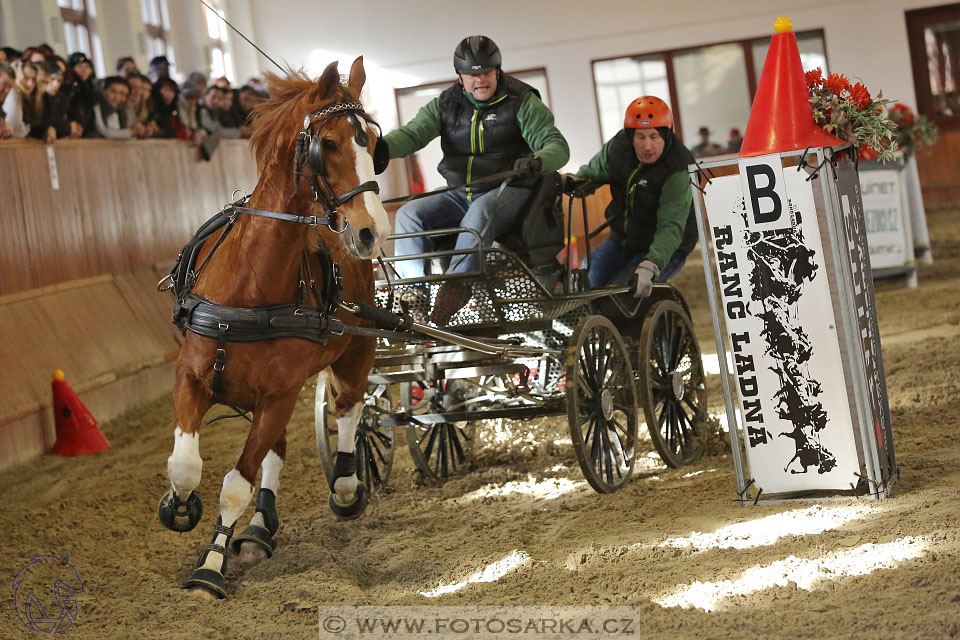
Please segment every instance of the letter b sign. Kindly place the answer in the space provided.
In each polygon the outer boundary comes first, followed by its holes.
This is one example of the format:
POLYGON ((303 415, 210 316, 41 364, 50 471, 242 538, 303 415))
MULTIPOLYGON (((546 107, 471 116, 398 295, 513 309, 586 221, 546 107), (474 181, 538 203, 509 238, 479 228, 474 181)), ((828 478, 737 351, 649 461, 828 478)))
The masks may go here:
POLYGON ((747 226, 752 231, 761 231, 790 228, 792 224, 784 183, 781 161, 779 155, 773 154, 751 158, 744 158, 739 160, 741 179, 747 215, 747 226))

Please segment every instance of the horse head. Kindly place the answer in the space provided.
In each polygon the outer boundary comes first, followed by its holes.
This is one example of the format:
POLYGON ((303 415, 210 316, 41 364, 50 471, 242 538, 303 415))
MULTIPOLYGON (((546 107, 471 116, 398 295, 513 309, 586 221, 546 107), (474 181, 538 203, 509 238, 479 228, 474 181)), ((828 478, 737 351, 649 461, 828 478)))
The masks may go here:
POLYGON ((330 220, 330 230, 343 235, 345 247, 354 255, 363 259, 375 258, 380 252, 380 242, 391 233, 387 216, 379 197, 374 175, 384 170, 389 156, 384 143, 378 148, 380 132, 378 126, 364 111, 358 99, 366 77, 361 56, 352 64, 347 84, 341 84, 336 61, 328 65, 318 80, 314 81, 301 72, 291 72, 285 77, 267 74, 270 99, 257 107, 251 140, 261 174, 275 171, 279 188, 294 194, 289 208, 301 208, 304 202, 318 217, 325 216, 330 220))

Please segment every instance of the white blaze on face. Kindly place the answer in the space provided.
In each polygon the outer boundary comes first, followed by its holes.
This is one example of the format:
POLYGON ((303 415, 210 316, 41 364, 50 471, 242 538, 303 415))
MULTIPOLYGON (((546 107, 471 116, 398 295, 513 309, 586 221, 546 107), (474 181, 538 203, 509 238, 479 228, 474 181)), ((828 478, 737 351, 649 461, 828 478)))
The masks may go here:
MULTIPOLYGON (((378 194, 371 191, 365 191, 362 195, 365 208, 374 221, 377 234, 381 242, 390 234, 390 227, 388 217, 378 194)), ((367 182, 376 180, 372 156, 366 147, 359 145, 354 138, 353 142, 356 160, 356 170, 359 185, 367 182)), ((361 117, 360 124, 369 137, 370 133, 366 122, 361 117)))

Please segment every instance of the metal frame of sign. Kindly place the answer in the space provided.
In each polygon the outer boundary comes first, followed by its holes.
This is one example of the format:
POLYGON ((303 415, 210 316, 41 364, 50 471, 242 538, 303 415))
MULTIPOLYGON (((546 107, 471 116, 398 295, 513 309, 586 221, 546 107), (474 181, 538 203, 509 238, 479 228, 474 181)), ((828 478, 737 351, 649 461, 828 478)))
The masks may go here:
MULTIPOLYGON (((897 476, 886 396, 871 277, 868 258, 860 262, 866 298, 866 317, 858 319, 851 249, 868 252, 865 242, 865 230, 857 228, 850 233, 863 232, 864 247, 851 247, 847 241, 844 213, 837 185, 837 173, 829 160, 850 145, 831 148, 820 148, 780 153, 780 159, 795 158, 819 170, 823 210, 816 213, 825 218, 827 235, 823 239, 832 259, 828 267, 833 273, 837 306, 840 311, 840 347, 845 367, 851 378, 852 397, 847 397, 851 417, 857 424, 853 426, 862 476, 859 484, 848 491, 805 491, 765 494, 764 503, 784 498, 802 498, 867 494, 877 498, 887 497, 897 476), (868 376, 860 333, 863 322, 868 324, 871 352, 876 354, 873 381, 880 391, 882 400, 878 415, 868 396, 868 376)), ((709 304, 712 316, 733 461, 740 504, 757 504, 763 494, 762 487, 752 498, 749 494, 754 482, 747 474, 740 422, 736 410, 737 403, 731 385, 726 354, 734 352, 727 338, 726 321, 723 316, 719 285, 710 237, 707 233, 703 196, 700 187, 700 179, 714 168, 733 168, 739 173, 738 158, 689 165, 709 304)))

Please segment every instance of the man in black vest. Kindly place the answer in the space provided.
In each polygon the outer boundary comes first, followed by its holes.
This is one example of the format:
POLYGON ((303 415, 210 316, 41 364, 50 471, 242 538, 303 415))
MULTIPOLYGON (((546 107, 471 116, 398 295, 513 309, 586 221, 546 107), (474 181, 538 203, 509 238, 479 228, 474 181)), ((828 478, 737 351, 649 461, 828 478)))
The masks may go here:
MULTIPOLYGON (((484 36, 471 36, 461 41, 454 53, 454 67, 459 77, 457 81, 419 111, 409 123, 385 135, 391 159, 405 157, 417 151, 439 135, 444 156, 437 168, 450 186, 459 186, 509 169, 526 169, 527 175, 512 179, 506 186, 493 182, 470 186, 413 201, 398 209, 395 226, 396 233, 406 233, 440 228, 463 227, 477 230, 485 246, 513 226, 539 174, 556 171, 570 159, 567 141, 555 126, 552 112, 543 104, 536 89, 502 72, 500 51, 492 40, 484 36)), ((456 286, 454 279, 441 293, 450 294, 439 297, 433 318, 441 325, 467 301, 470 289, 456 286)), ((425 252, 432 249, 429 238, 411 238, 395 242, 395 252, 398 256, 425 252)), ((454 274, 478 269, 476 253, 453 257, 448 273, 454 274)), ((404 278, 423 277, 425 266, 421 259, 396 262, 398 273, 404 278)), ((456 249, 469 249, 476 246, 476 235, 462 232, 457 240, 456 249)), ((424 297, 426 291, 413 288, 403 293, 424 297)))
POLYGON ((653 282, 664 282, 679 272, 697 241, 698 236, 687 167, 695 159, 672 130, 673 120, 669 107, 660 97, 644 96, 632 102, 626 110, 624 128, 608 141, 596 155, 574 175, 564 175, 564 188, 568 193, 589 190, 591 185, 610 184, 612 199, 604 214, 610 222, 610 235, 592 252, 588 272, 589 283, 593 287, 626 282, 635 274, 637 279, 636 297, 650 296, 653 282))

